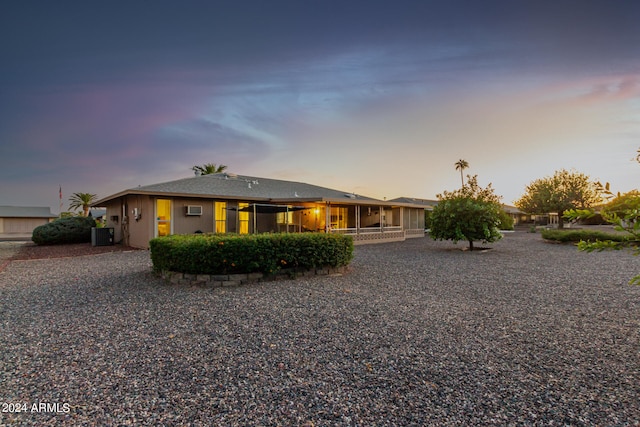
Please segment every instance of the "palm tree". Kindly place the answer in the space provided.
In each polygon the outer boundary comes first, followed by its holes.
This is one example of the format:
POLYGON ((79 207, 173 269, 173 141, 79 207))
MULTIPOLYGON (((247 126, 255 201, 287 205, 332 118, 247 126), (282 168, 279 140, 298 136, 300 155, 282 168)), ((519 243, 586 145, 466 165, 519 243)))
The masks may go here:
POLYGON ((197 165, 192 167, 192 169, 196 175, 204 175, 220 173, 227 169, 227 165, 217 165, 213 163, 208 163, 201 166, 197 165))
POLYGON ((461 176, 462 186, 464 186, 463 172, 464 170, 465 169, 469 167, 469 163, 465 160, 461 159, 459 161, 455 163, 456 169, 456 170, 460 170, 461 176))
POLYGON ((74 193, 69 199, 70 203, 68 210, 74 210, 78 208, 82 208, 83 212, 83 216, 88 216, 90 206, 97 198, 96 194, 86 193, 74 193))

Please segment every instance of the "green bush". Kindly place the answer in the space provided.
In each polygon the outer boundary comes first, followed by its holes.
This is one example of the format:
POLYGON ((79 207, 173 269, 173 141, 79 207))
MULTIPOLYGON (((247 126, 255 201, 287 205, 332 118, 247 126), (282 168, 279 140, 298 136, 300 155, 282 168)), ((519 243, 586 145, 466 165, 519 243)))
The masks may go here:
POLYGON ((65 217, 43 225, 36 227, 32 234, 32 241, 39 245, 48 245, 91 242, 91 228, 95 226, 95 222, 93 218, 89 217, 65 217))
POLYGON ((513 217, 503 210, 501 210, 498 217, 499 221, 498 228, 501 230, 514 230, 514 221, 513 217))
POLYGON ((259 272, 267 274, 272 274, 285 269, 309 269, 319 267, 338 267, 348 265, 353 256, 353 240, 351 236, 320 233, 305 233, 301 234, 215 235, 174 235, 152 239, 149 244, 154 271, 171 271, 194 274, 226 274, 259 272))
POLYGON ((574 242, 576 243, 581 241, 590 242, 609 240, 619 242, 624 242, 630 239, 626 235, 620 234, 610 233, 594 230, 578 229, 580 230, 568 230, 546 229, 548 230, 543 230, 541 234, 543 239, 565 243, 570 242, 574 242))
POLYGON ((432 211, 430 235, 434 240, 451 240, 455 243, 465 240, 469 242, 469 250, 473 250, 473 241, 481 241, 489 243, 499 240, 502 236, 498 230, 500 206, 496 203, 465 197, 442 199, 432 211))
POLYGON ((432 211, 426 210, 424 212, 425 225, 425 229, 430 229, 431 227, 431 221, 432 211))

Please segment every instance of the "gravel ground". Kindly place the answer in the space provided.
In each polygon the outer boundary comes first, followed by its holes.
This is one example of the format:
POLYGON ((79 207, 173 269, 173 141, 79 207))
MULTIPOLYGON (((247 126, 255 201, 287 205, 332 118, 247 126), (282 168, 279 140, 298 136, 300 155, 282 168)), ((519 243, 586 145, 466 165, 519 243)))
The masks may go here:
POLYGON ((346 274, 215 289, 169 285, 152 275, 147 251, 119 252, 73 258, 13 261, 0 273, 0 402, 19 404, 26 412, 0 412, 0 424, 35 425, 351 426, 494 425, 640 426, 640 289, 626 284, 640 269, 640 259, 626 252, 583 254, 571 246, 544 243, 538 234, 513 232, 484 252, 462 252, 459 245, 422 238, 401 242, 357 247, 354 261, 346 274))

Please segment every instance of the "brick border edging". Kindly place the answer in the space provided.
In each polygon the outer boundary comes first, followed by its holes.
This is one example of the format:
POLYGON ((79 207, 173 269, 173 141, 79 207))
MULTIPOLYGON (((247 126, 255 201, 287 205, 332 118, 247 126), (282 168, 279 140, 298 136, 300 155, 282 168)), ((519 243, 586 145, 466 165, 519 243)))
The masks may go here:
POLYGON ((209 287, 215 288, 220 287, 230 287, 243 285, 252 283, 282 280, 291 280, 302 277, 324 276, 331 275, 342 275, 348 270, 346 265, 341 267, 328 267, 305 270, 299 270, 289 269, 281 270, 274 274, 265 274, 260 272, 243 274, 227 274, 221 275, 199 274, 193 274, 168 271, 164 271, 159 274, 162 278, 172 284, 181 285, 191 285, 209 287))

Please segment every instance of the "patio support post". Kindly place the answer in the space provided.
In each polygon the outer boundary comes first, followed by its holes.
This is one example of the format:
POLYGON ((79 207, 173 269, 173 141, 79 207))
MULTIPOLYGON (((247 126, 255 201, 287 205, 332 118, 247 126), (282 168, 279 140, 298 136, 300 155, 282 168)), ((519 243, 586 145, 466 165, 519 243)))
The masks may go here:
POLYGON ((326 202, 325 209, 325 232, 327 233, 331 233, 331 207, 330 202, 326 202))
POLYGON ((380 228, 380 232, 383 233, 384 231, 384 208, 383 206, 379 206, 379 212, 380 228))

